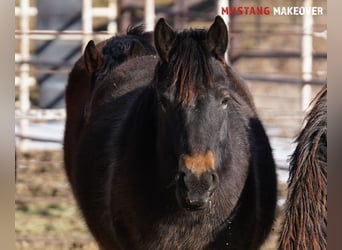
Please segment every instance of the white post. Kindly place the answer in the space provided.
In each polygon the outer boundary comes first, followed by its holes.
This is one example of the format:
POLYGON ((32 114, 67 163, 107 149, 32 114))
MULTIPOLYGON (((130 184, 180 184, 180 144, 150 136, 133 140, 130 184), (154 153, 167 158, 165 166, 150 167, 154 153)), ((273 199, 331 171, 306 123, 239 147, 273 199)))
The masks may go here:
POLYGON ((117 0, 109 0, 108 3, 108 8, 110 12, 109 17, 108 15, 109 21, 107 28, 108 32, 109 32, 114 35, 117 33, 118 29, 117 21, 118 15, 118 5, 117 0))
MULTIPOLYGON (((20 47, 21 55, 21 59, 24 63, 21 64, 20 69, 20 109, 22 113, 26 113, 30 110, 29 87, 30 86, 29 79, 29 65, 27 62, 30 56, 30 40, 28 34, 30 28, 29 25, 29 17, 30 19, 29 11, 30 5, 29 0, 21 0, 20 5, 20 27, 22 34, 21 42, 20 47)), ((20 134, 24 136, 27 135, 28 128, 29 124, 29 119, 21 119, 19 124, 20 130, 20 134)), ((22 139, 19 146, 21 150, 27 150, 27 139, 22 139)))
POLYGON ((93 25, 92 18, 93 20, 92 11, 92 0, 83 0, 82 11, 82 28, 84 35, 83 34, 82 49, 82 54, 83 52, 85 47, 88 42, 88 41, 92 39, 93 25))
MULTIPOLYGON (((312 39, 313 39, 312 35, 313 29, 313 16, 310 14, 305 14, 303 17, 303 23, 302 27, 303 31, 302 44, 302 75, 303 85, 301 91, 302 100, 301 107, 303 111, 309 106, 311 100, 312 90, 311 86, 308 82, 312 81, 312 61, 313 43, 312 39)), ((304 7, 312 7, 312 0, 304 0, 304 7)))
MULTIPOLYGON (((229 16, 228 14, 224 14, 223 16, 222 10, 222 6, 223 8, 228 7, 229 9, 229 0, 218 0, 217 3, 217 15, 220 15, 223 19, 226 25, 227 25, 228 31, 229 29, 229 25, 230 19, 229 21, 229 16)), ((225 60, 228 64, 228 49, 225 54, 225 60)))
POLYGON ((226 24, 227 26, 229 23, 229 16, 228 14, 224 14, 224 16, 222 12, 222 7, 224 8, 229 7, 229 0, 218 0, 217 3, 217 15, 220 15, 222 17, 226 24))
POLYGON ((187 1, 181 0, 174 0, 174 12, 175 14, 173 18, 174 20, 174 27, 176 31, 180 31, 187 27, 188 17, 187 15, 188 13, 189 4, 187 1))
POLYGON ((148 31, 153 31, 154 27, 155 17, 155 5, 154 0, 145 0, 145 21, 144 19, 145 25, 145 30, 148 31))

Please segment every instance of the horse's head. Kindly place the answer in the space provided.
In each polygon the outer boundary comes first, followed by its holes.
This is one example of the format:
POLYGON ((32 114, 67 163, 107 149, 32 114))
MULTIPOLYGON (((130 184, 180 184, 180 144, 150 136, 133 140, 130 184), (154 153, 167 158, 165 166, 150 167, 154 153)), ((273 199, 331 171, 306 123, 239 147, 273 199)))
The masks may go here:
POLYGON ((224 156, 223 151, 227 144, 228 130, 228 114, 227 109, 230 102, 230 93, 228 87, 228 80, 226 76, 224 56, 228 43, 228 34, 226 25, 220 17, 216 17, 215 21, 208 30, 189 30, 177 34, 163 19, 159 20, 155 28, 155 45, 159 55, 160 61, 156 68, 155 83, 156 94, 159 101, 159 146, 163 151, 164 164, 176 179, 176 198, 181 207, 191 210, 204 209, 210 205, 210 200, 218 185, 219 179, 220 164, 224 156))

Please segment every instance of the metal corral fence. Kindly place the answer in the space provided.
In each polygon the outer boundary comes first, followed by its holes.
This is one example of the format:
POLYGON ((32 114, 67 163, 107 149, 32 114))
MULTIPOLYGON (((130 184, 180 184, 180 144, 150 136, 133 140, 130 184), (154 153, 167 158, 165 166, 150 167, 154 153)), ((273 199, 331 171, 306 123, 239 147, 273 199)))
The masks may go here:
MULTIPOLYGON (((253 19, 235 15, 230 21, 229 16, 222 14, 222 7, 240 5, 239 1, 215 1, 216 6, 209 6, 210 13, 204 13, 197 9, 204 8, 208 1, 191 0, 193 1, 174 0, 165 5, 157 5, 158 1, 151 0, 137 1, 127 0, 123 1, 113 0, 100 1, 86 0, 82 1, 81 11, 69 20, 65 20, 64 24, 57 30, 49 30, 35 29, 32 24, 40 10, 29 0, 20 0, 15 8, 17 24, 15 35, 17 46, 15 57, 16 69, 15 85, 17 90, 16 111, 15 115, 17 123, 16 136, 18 140, 17 147, 21 150, 27 150, 27 140, 33 140, 61 142, 60 140, 31 136, 27 133, 30 122, 35 121, 62 121, 66 118, 64 108, 55 109, 52 105, 44 107, 36 107, 32 109, 30 98, 31 88, 39 87, 39 83, 56 74, 62 74, 66 77, 73 63, 73 58, 80 55, 86 43, 91 39, 99 41, 108 38, 127 27, 132 16, 127 17, 124 11, 132 6, 143 11, 143 21, 147 30, 153 30, 155 20, 159 17, 163 16, 173 20, 174 26, 178 29, 183 29, 188 23, 197 21, 201 23, 211 21, 216 14, 221 15, 230 26, 231 46, 229 58, 231 64, 239 65, 243 61, 284 59, 289 60, 296 59, 302 66, 297 72, 289 74, 285 72, 244 72, 243 68, 239 70, 245 79, 252 82, 297 84, 301 90, 302 111, 306 108, 312 98, 312 85, 320 85, 325 82, 326 72, 324 68, 313 72, 313 61, 326 61, 326 51, 315 52, 313 46, 313 38, 326 39, 326 23, 314 23, 313 15, 303 15, 302 21, 293 25, 293 21, 282 21, 268 23, 269 27, 277 27, 273 29, 262 29, 267 23, 257 16, 253 19), (281 38, 297 37, 301 44, 297 46, 299 50, 274 51, 270 48, 254 47, 257 49, 240 49, 240 41, 254 39, 258 44, 265 36, 281 38), (34 53, 47 47, 55 40, 74 41, 79 41, 79 46, 75 48, 60 62, 56 62, 45 60, 38 60, 34 53), (106 19, 106 27, 99 31, 93 22, 97 18, 106 19), (77 20, 81 22, 81 30, 72 30, 67 29, 77 20), (34 41, 46 41, 33 53, 34 41), (253 25, 254 29, 245 31, 240 28, 249 23, 253 25), (102 6, 95 6, 94 2, 101 2, 102 6), (37 80, 37 73, 45 74, 37 80), (291 26, 296 29, 287 29, 291 26)), ((314 0, 304 0, 302 6, 312 6, 314 0)), ((256 4, 263 5, 263 1, 256 1, 256 4)), ((59 99, 63 98, 63 91, 60 92, 59 99)), ((286 20, 291 20, 291 16, 286 20)))

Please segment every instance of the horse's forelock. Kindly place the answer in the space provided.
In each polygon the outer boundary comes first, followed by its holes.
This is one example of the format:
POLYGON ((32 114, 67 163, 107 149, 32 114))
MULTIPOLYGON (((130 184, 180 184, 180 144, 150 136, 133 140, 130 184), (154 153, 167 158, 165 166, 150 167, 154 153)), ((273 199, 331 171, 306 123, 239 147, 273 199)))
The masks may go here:
POLYGON ((181 103, 188 104, 197 96, 199 90, 205 88, 213 87, 213 73, 210 54, 207 50, 205 43, 205 38, 206 34, 205 30, 189 30, 181 32, 177 36, 177 40, 175 46, 171 52, 171 56, 169 64, 169 68, 171 77, 171 86, 176 86, 176 97, 181 103))

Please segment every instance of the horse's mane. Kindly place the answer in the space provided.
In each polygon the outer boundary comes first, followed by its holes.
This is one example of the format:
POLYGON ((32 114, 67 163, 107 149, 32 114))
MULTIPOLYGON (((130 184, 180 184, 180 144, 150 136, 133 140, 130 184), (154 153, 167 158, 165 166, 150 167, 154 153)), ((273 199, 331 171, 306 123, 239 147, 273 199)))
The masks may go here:
POLYGON ((210 64, 211 57, 209 52, 205 43, 207 31, 206 30, 198 29, 194 30, 190 29, 177 34, 175 45, 170 52, 170 57, 167 68, 161 63, 159 66, 162 73, 167 75, 171 82, 171 85, 164 87, 175 87, 176 98, 182 103, 190 103, 193 98, 195 98, 196 89, 211 87, 213 82, 212 75, 212 68, 210 64))
POLYGON ((304 128, 300 133, 296 140, 298 143, 290 161, 289 193, 283 226, 283 230, 280 237, 280 244, 279 249, 326 249, 327 245, 326 238, 327 240, 327 101, 327 87, 326 84, 313 101, 314 105, 312 109, 306 117, 306 124, 304 128))
POLYGON ((144 25, 138 25, 136 26, 131 26, 127 29, 127 33, 122 35, 115 36, 107 40, 106 43, 102 49, 102 52, 104 60, 104 64, 98 72, 95 72, 95 78, 107 75, 113 69, 127 60, 128 56, 133 44, 137 42, 145 49, 146 55, 152 55, 157 54, 152 44, 152 33, 148 32, 144 32, 144 25))

